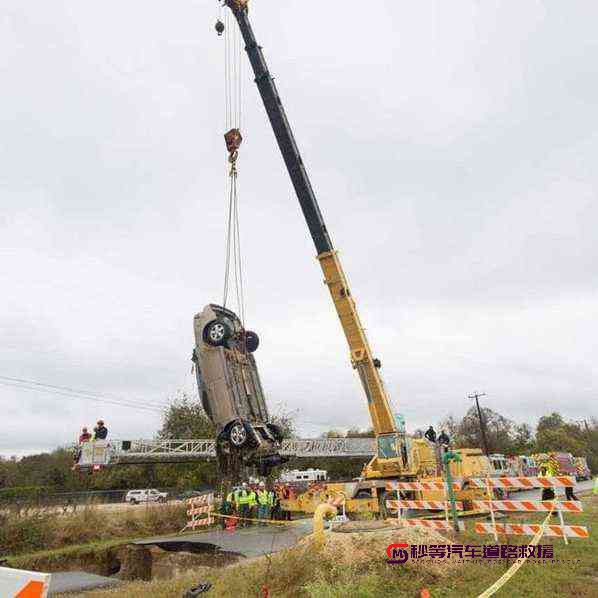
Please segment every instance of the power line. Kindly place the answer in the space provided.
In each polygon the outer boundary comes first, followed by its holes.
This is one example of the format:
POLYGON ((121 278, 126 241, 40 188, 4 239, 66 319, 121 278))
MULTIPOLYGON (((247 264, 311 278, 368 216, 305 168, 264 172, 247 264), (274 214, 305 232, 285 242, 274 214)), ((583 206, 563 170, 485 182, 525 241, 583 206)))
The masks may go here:
POLYGON ((50 384, 31 380, 4 376, 0 375, 0 379, 7 381, 33 385, 45 388, 51 389, 95 397, 134 404, 136 403, 142 406, 152 405, 153 406, 161 407, 166 406, 162 403, 157 403, 140 399, 125 398, 108 393, 100 393, 93 391, 78 389, 70 387, 50 384))
POLYGON ((56 387, 35 382, 18 379, 13 379, 4 376, 0 376, 0 385, 17 389, 38 392, 43 392, 59 396, 75 399, 85 400, 104 403, 113 405, 158 413, 162 413, 166 405, 162 406, 150 403, 138 403, 131 400, 126 400, 114 398, 93 393, 87 393, 79 392, 63 387, 56 387))

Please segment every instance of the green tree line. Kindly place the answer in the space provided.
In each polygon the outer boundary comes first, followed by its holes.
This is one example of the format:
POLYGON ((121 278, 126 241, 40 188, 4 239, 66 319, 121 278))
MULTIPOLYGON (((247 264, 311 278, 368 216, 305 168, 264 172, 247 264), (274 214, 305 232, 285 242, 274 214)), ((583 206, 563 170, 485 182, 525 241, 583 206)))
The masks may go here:
MULTIPOLYGON (((150 487, 193 489, 217 484, 219 478, 215 459, 195 463, 175 464, 149 464, 109 467, 91 475, 72 472, 73 454, 72 449, 60 448, 51 452, 16 458, 0 459, 0 500, 18 496, 37 496, 47 493, 82 491, 117 490, 150 487)), ((540 417, 534 430, 526 423, 519 424, 485 407, 482 411, 490 451, 507 454, 531 454, 537 452, 561 451, 572 453, 576 456, 586 456, 593 472, 598 471, 598 421, 594 418, 578 422, 567 421, 557 412, 540 417)), ((162 425, 156 437, 164 439, 213 438, 215 431, 199 402, 182 393, 173 399, 163 415, 162 425)), ((470 409, 461 420, 449 415, 436 428, 438 433, 442 428, 448 433, 455 447, 483 447, 476 409, 470 409)), ((327 470, 331 479, 349 479, 359 475, 365 459, 329 458, 295 459, 283 465, 289 469, 319 468, 327 470)), ((283 413, 274 418, 287 437, 296 436, 293 416, 283 413)), ((346 432, 330 430, 323 437, 373 437, 373 430, 352 429, 346 432)), ((412 436, 421 437, 424 430, 416 430, 412 436)))

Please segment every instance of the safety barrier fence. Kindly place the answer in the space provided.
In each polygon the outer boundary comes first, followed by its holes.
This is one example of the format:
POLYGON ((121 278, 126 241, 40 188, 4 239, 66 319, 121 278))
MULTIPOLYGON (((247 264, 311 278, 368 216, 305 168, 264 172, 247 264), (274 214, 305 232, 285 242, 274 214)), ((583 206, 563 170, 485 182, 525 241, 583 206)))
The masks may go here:
MULTIPOLYGON (((445 501, 419 500, 387 500, 386 503, 388 508, 394 510, 398 509, 431 510, 444 510, 451 505, 445 501)), ((455 503, 457 510, 463 510, 463 503, 457 500, 455 503)))
POLYGON ((472 505, 477 509, 482 509, 489 510, 492 508, 497 511, 517 511, 540 512, 561 510, 567 512, 581 513, 583 509, 581 502, 577 501, 564 501, 560 502, 550 501, 534 501, 528 500, 524 501, 502 500, 491 501, 487 500, 473 500, 472 505))
POLYGON ((188 520, 185 529, 194 529, 198 527, 214 524, 214 518, 212 513, 214 506, 214 493, 209 493, 188 499, 187 504, 187 510, 188 520))
MULTIPOLYGON (((432 481, 407 482, 391 481, 387 482, 385 486, 387 491, 391 492, 396 490, 403 491, 446 491, 446 483, 441 480, 436 480, 432 481)), ((460 490, 461 486, 458 482, 453 482, 452 485, 454 491, 460 490)))
MULTIPOLYGON (((582 526, 568 525, 563 526, 559 525, 547 525, 544 531, 545 536, 559 537, 588 538, 589 534, 587 528, 582 526)), ((535 535, 542 526, 538 524, 505 524, 499 523, 494 525, 497 533, 508 535, 535 535)), ((481 534, 493 534, 494 530, 492 524, 475 522, 474 532, 481 534)))
POLYGON ((472 478, 468 480, 470 486, 481 488, 486 488, 489 482, 491 488, 506 489, 522 489, 549 488, 556 488, 573 487, 575 482, 574 478, 567 476, 555 476, 553 477, 518 477, 472 478))
POLYGON ((556 476, 552 477, 515 477, 489 478, 473 478, 469 480, 469 486, 476 488, 486 488, 488 500, 471 501, 476 507, 489 509, 491 517, 491 524, 479 522, 474 525, 474 531, 479 534, 492 534, 497 542, 499 533, 507 535, 535 535, 542 528, 536 524, 495 523, 495 512, 545 512, 556 513, 559 518, 559 525, 550 525, 546 524, 543 533, 547 536, 553 536, 562 537, 567 545, 569 537, 580 538, 588 538, 589 534, 586 527, 565 525, 563 513, 568 512, 580 513, 584 510, 580 501, 532 500, 517 501, 513 500, 493 500, 493 490, 498 489, 532 488, 552 489, 556 498, 556 488, 573 487, 575 481, 571 476, 556 476))
MULTIPOLYGON (((441 491, 444 495, 444 500, 440 501, 436 500, 407 500, 403 499, 387 500, 386 505, 388 509, 397 511, 397 523, 403 522, 407 525, 413 527, 423 527, 450 530, 449 517, 449 509, 451 506, 449 499, 448 484, 444 481, 440 480, 433 481, 405 482, 393 481, 385 483, 387 492, 396 492, 400 497, 400 492, 411 491, 441 491), (443 510, 445 514, 445 521, 441 522, 437 521, 411 518, 407 519, 403 518, 403 511, 407 509, 418 510, 443 510), (443 525, 438 526, 439 523, 443 525)), ((453 491, 460 490, 460 485, 456 482, 452 482, 452 487, 453 491)), ((455 502, 457 510, 463 510, 463 506, 461 502, 455 502)))

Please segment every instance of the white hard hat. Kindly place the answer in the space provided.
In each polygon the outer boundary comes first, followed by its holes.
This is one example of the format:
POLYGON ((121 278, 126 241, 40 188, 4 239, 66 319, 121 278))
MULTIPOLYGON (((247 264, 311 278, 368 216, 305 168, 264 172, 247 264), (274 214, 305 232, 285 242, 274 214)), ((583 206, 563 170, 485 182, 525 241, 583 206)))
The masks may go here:
POLYGON ((260 481, 259 486, 261 487, 265 487, 265 483, 262 481, 260 481))

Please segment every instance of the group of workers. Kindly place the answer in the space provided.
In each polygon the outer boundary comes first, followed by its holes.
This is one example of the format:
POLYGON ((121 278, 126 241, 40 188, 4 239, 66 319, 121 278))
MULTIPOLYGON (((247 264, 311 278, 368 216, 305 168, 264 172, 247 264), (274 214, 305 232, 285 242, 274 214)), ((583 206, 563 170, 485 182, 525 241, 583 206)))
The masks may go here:
POLYGON ((447 450, 450 443, 450 438, 443 429, 437 438, 436 432, 431 424, 423 436, 432 444, 437 444, 443 447, 447 450))
MULTIPOLYGON (((277 517, 280 508, 280 504, 276 493, 272 490, 268 490, 264 481, 254 484, 249 484, 245 482, 231 490, 222 502, 222 514, 227 515, 233 515, 239 517, 240 521, 240 525, 245 526, 251 524, 251 519, 266 520, 277 517)), ((226 518, 223 518, 222 523, 224 528, 226 524, 226 518)))
POLYGON ((73 469, 76 468, 82 454, 81 446, 85 443, 90 442, 94 442, 98 440, 105 440, 108 434, 108 430, 103 420, 99 419, 96 425, 93 429, 93 434, 89 432, 87 427, 83 427, 78 439, 78 445, 74 453, 74 462, 73 469))
POLYGON ((103 420, 99 419, 96 425, 93 430, 93 435, 89 432, 87 427, 83 427, 81 433, 79 437, 79 444, 92 441, 101 440, 105 440, 108 434, 108 430, 103 420))

